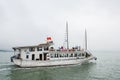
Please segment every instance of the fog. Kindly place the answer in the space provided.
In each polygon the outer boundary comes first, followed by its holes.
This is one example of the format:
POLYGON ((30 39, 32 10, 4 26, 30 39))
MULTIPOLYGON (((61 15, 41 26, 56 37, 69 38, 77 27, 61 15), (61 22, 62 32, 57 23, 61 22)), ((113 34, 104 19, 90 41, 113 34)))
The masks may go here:
POLYGON ((47 36, 51 36, 54 42, 56 47, 62 46, 65 40, 65 35, 66 21, 68 21, 69 31, 69 39, 70 47, 79 45, 84 48, 84 34, 85 28, 87 29, 88 45, 88 49, 91 50, 112 50, 117 51, 115 50, 120 50, 120 36, 119 38, 120 30, 120 1, 118 0, 0 0, 0 49, 11 50, 12 50, 12 47, 19 46, 37 45, 43 42, 45 42, 45 40, 47 36))

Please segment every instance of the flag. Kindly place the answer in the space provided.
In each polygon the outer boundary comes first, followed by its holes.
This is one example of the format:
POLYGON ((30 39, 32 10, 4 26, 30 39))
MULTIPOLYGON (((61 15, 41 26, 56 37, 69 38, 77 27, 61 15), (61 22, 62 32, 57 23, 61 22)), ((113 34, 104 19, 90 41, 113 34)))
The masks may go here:
POLYGON ((51 40, 51 37, 47 37, 47 41, 51 40))

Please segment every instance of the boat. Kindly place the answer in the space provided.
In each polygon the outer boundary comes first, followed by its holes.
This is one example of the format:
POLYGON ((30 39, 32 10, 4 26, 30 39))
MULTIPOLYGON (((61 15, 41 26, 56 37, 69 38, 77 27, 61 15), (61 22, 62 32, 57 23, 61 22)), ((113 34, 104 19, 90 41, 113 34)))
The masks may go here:
POLYGON ((14 47, 13 46, 14 54, 11 58, 11 62, 12 62, 16 65, 20 67, 38 67, 55 66, 72 65, 80 64, 91 61, 91 60, 95 60, 98 58, 94 56, 93 56, 91 52, 88 50, 87 49, 87 32, 85 29, 85 49, 81 49, 81 47, 80 46, 76 47, 72 47, 71 49, 69 48, 68 31, 68 24, 66 21, 66 31, 67 37, 66 41, 67 45, 66 44, 67 48, 65 48, 62 46, 57 49, 56 49, 53 47, 54 43, 51 37, 47 37, 47 41, 45 43, 37 44, 39 45, 30 46, 14 47))

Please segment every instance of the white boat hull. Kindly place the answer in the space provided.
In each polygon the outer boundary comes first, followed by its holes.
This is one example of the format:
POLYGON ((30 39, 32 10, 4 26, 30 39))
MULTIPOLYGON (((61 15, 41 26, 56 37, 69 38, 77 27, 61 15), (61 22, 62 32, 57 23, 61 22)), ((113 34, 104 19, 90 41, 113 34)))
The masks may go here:
POLYGON ((79 59, 73 59, 69 60, 71 59, 67 60, 68 59, 64 60, 60 59, 62 60, 52 60, 40 61, 26 60, 15 59, 14 57, 13 61, 17 66, 22 67, 37 67, 50 66, 57 66, 68 65, 81 64, 85 62, 87 62, 91 60, 95 59, 97 58, 92 56, 88 58, 85 58, 81 59, 83 58, 79 59))

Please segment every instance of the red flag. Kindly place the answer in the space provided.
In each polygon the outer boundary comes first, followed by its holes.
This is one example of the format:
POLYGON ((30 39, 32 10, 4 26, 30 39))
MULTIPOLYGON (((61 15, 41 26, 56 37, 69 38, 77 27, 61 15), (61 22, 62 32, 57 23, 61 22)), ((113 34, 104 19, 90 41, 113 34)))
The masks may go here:
POLYGON ((51 40, 51 37, 47 37, 47 40, 51 40))

